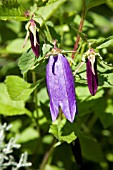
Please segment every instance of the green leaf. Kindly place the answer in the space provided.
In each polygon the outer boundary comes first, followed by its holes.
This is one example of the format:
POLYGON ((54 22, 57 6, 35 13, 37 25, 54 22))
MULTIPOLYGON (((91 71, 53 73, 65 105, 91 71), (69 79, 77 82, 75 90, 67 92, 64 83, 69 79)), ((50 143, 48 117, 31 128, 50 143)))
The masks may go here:
POLYGON ((95 109, 97 110, 95 112, 97 117, 99 118, 104 128, 108 128, 109 126, 113 125, 113 108, 112 99, 108 98, 110 99, 103 98, 100 98, 98 101, 98 106, 97 104, 95 109), (101 104, 102 107, 100 107, 101 104))
POLYGON ((86 2, 86 8, 87 10, 91 8, 102 4, 106 2, 106 0, 85 0, 86 2))
POLYGON ((82 134, 78 134, 78 135, 80 142, 82 153, 82 154, 84 157, 85 158, 91 161, 98 162, 100 162, 104 161, 103 153, 102 152, 101 148, 99 144, 96 140, 97 139, 95 139, 91 136, 89 134, 85 134, 81 133, 82 134))
POLYGON ((26 17, 24 15, 25 10, 22 5, 21 7, 20 4, 15 0, 1 0, 0 9, 0 19, 3 20, 12 20, 25 21, 26 19, 26 17))
POLYGON ((39 76, 44 77, 45 77, 46 73, 46 66, 47 64, 44 60, 43 62, 36 66, 34 70, 39 76))
POLYGON ((30 94, 31 94, 38 84, 34 86, 32 84, 28 83, 23 79, 17 76, 7 76, 5 81, 9 95, 10 96, 12 100, 17 101, 23 100, 27 100, 30 94))
POLYGON ((62 128, 63 128, 66 122, 66 119, 63 119, 61 122, 58 118, 50 127, 49 132, 53 134, 59 141, 63 141, 69 143, 70 143, 74 140, 76 139, 75 133, 73 132, 68 133, 64 135, 63 134, 62 128))
POLYGON ((30 42, 26 44, 27 45, 23 48, 22 46, 24 42, 24 39, 23 38, 19 38, 17 39, 16 39, 12 41, 7 45, 6 50, 8 53, 13 53, 20 54, 26 51, 28 51, 26 50, 30 48, 30 42))
POLYGON ((110 47, 108 46, 113 45, 113 39, 109 40, 103 43, 96 48, 99 49, 110 47))
POLYGON ((19 61, 18 65, 20 69, 22 74, 25 75, 23 74, 27 73, 28 70, 30 70, 30 68, 34 66, 35 60, 35 56, 33 52, 32 53, 32 49, 28 50, 30 51, 24 53, 19 59, 19 61))
POLYGON ((18 143, 23 143, 27 142, 31 140, 37 139, 39 136, 37 129, 36 131, 33 127, 29 127, 27 128, 20 134, 19 135, 18 143), (30 135, 31 134, 33 135, 30 135))
POLYGON ((6 85, 3 83, 1 83, 0 86, 0 114, 2 114, 8 116, 20 115, 25 114, 31 115, 30 111, 29 111, 25 108, 24 103, 23 101, 15 101, 11 100, 11 99, 8 94, 6 85))
POLYGON ((43 55, 47 54, 47 52, 49 52, 52 47, 50 44, 43 44, 42 51, 43 51, 43 55))
MULTIPOLYGON (((49 19, 55 12, 66 0, 58 0, 58 1, 43 7, 40 7, 36 13, 36 14, 41 16, 45 21, 49 19)), ((41 25, 42 25, 44 21, 39 17, 40 18, 35 18, 35 21, 39 23, 41 25)))
POLYGON ((100 65, 98 66, 99 80, 99 86, 106 87, 113 87, 113 67, 111 67, 107 65, 105 65, 102 61, 100 62, 101 66, 100 65))
POLYGON ((70 132, 70 134, 65 136, 61 136, 61 140, 62 140, 68 143, 69 144, 70 143, 77 138, 74 133, 73 131, 71 134, 70 132))

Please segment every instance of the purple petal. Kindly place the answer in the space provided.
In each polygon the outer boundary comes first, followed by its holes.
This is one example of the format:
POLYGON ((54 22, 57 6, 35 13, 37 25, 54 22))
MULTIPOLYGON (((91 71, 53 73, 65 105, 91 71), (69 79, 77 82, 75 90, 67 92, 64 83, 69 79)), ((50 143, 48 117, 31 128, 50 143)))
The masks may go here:
POLYGON ((55 120, 58 115, 59 109, 59 105, 67 119, 71 122, 73 122, 75 115, 75 114, 77 111, 76 104, 75 91, 74 84, 74 80, 70 66, 67 60, 62 54, 58 54, 57 56, 50 56, 49 61, 47 65, 46 72, 46 78, 48 91, 50 99, 50 109, 52 117, 52 120, 55 120))
POLYGON ((37 31, 36 33, 36 38, 37 42, 35 47, 34 44, 34 36, 32 32, 30 30, 30 37, 31 47, 33 51, 37 58, 38 57, 39 57, 40 52, 39 51, 39 36, 37 31))
POLYGON ((97 67, 97 60, 95 60, 94 67, 95 74, 93 74, 90 60, 88 58, 86 62, 87 72, 86 70, 87 74, 87 81, 89 90, 92 96, 93 94, 93 97, 96 93, 98 88, 98 82, 97 67))

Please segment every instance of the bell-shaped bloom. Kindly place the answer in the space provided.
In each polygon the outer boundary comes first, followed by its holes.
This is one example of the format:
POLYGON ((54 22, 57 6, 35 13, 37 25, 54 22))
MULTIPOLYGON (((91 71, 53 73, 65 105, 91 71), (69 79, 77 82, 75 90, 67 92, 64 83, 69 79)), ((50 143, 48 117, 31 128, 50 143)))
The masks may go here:
POLYGON ((67 119, 71 122, 75 121, 74 120, 75 114, 77 112, 76 99, 75 93, 74 80, 72 72, 69 64, 67 59, 61 54, 59 54, 55 56, 50 56, 49 61, 46 68, 46 79, 48 92, 50 99, 50 108, 51 116, 53 121, 56 120, 57 117, 59 112, 59 107, 61 107, 61 109, 67 119))
POLYGON ((96 60, 94 56, 93 55, 91 59, 91 55, 90 58, 87 58, 86 63, 86 67, 87 81, 89 90, 92 96, 94 96, 96 94, 98 87, 98 82, 97 67, 97 58, 96 60))
POLYGON ((32 18, 27 24, 26 26, 27 32, 27 33, 23 47, 25 46, 29 36, 30 34, 30 37, 31 47, 36 57, 39 57, 40 52, 39 49, 39 37, 35 22, 32 18))

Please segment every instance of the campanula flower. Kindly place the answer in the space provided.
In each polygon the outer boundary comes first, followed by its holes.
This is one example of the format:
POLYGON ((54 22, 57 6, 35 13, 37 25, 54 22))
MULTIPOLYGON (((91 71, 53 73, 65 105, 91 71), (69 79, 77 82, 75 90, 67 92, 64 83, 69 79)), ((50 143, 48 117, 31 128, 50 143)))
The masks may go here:
POLYGON ((86 60, 86 69, 87 81, 89 90, 92 96, 93 94, 93 97, 96 93, 98 88, 98 82, 97 67, 97 59, 95 58, 95 54, 93 49, 90 49, 90 54, 86 60))
POLYGON ((29 36, 30 36, 31 47, 36 57, 39 57, 40 52, 39 51, 39 37, 35 22, 32 18, 27 24, 26 26, 27 32, 27 33, 23 47, 25 46, 29 36))
POLYGON ((50 108, 51 116, 53 121, 56 120, 57 117, 59 112, 59 107, 61 107, 61 109, 67 119, 71 122, 73 122, 74 121, 75 113, 77 113, 76 98, 75 93, 74 80, 72 72, 69 64, 67 58, 66 60, 65 56, 59 53, 59 54, 50 56, 49 61, 46 68, 46 80, 48 92, 50 99, 50 108))

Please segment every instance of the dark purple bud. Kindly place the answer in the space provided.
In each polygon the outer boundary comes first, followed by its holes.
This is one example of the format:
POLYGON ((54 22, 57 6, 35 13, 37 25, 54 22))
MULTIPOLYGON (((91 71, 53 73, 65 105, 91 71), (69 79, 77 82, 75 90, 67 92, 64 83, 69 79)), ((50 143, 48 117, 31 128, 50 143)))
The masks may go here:
POLYGON ((55 56, 50 56, 49 61, 46 68, 46 79, 48 92, 50 99, 50 110, 53 122, 57 118, 59 111, 59 107, 61 107, 62 111, 67 119, 71 122, 75 121, 74 120, 75 114, 77 112, 76 99, 75 93, 74 80, 72 72, 69 64, 67 59, 61 54, 59 54, 55 56))
POLYGON ((86 62, 87 72, 86 70, 87 74, 87 81, 89 90, 92 96, 94 96, 96 94, 98 86, 98 82, 97 67, 97 60, 96 58, 92 64, 91 59, 87 58, 86 62))
POLYGON ((27 32, 23 46, 24 48, 26 44, 29 36, 30 34, 30 37, 31 47, 36 57, 39 57, 40 52, 39 51, 39 37, 36 25, 34 20, 32 18, 27 24, 26 26, 27 32))
POLYGON ((32 32, 30 30, 30 37, 31 47, 36 57, 39 57, 40 52, 39 51, 39 36, 37 30, 36 33, 36 44, 35 41, 34 36, 32 32))

